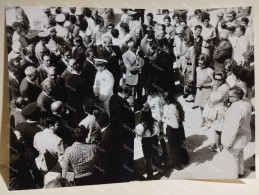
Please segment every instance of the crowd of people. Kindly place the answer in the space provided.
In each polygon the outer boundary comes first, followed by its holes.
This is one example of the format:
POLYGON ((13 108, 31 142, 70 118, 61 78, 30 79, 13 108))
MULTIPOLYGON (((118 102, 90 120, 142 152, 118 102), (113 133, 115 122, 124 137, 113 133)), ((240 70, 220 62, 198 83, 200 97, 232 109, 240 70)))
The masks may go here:
POLYGON ((11 190, 42 188, 47 182, 46 178, 50 177, 50 172, 59 173, 59 177, 67 178, 61 182, 76 185, 84 185, 125 182, 139 179, 134 166, 134 138, 140 136, 145 162, 147 180, 153 179, 153 172, 158 167, 159 159, 169 160, 168 168, 183 170, 190 160, 184 143, 185 138, 184 125, 185 118, 183 106, 177 101, 176 95, 182 95, 186 102, 194 102, 192 109, 202 109, 202 130, 213 130, 215 143, 210 144, 209 150, 216 152, 227 150, 226 154, 234 158, 236 169, 233 178, 244 174, 244 164, 243 150, 251 138, 250 120, 254 107, 254 65, 253 30, 250 24, 251 7, 241 8, 235 11, 217 10, 217 25, 210 24, 211 17, 209 10, 174 10, 171 17, 169 10, 157 10, 163 19, 159 22, 155 21, 153 13, 142 9, 121 9, 119 24, 115 23, 117 16, 112 8, 79 8, 71 7, 66 10, 60 7, 42 9, 45 15, 40 24, 40 31, 33 36, 28 36, 33 26, 22 7, 15 7, 15 21, 7 29, 8 61, 10 97, 10 186, 11 190))

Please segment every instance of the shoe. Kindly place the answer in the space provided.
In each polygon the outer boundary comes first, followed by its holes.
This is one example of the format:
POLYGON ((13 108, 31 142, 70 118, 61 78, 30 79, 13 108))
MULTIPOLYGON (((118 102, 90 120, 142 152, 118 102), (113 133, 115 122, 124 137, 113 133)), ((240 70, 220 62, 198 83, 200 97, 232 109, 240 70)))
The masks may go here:
POLYGON ((251 166, 250 169, 251 171, 255 171, 255 166, 251 166))
POLYGON ((178 167, 179 166, 174 166, 174 169, 179 170, 179 171, 183 169, 183 167, 182 166, 178 167))
POLYGON ((216 152, 217 147, 216 146, 212 146, 212 145, 208 147, 208 150, 215 152, 216 152))
POLYGON ((192 109, 195 109, 199 107, 200 106, 193 106, 192 109))
POLYGON ((238 178, 243 178, 244 176, 244 174, 238 174, 238 178))

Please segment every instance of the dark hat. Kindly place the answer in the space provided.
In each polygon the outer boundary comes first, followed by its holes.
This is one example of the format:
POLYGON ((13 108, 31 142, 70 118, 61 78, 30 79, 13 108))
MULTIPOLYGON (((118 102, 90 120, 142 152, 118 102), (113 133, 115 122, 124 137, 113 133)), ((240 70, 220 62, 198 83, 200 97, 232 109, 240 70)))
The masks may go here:
POLYGON ((38 106, 36 102, 31 102, 33 103, 30 103, 24 107, 22 111, 22 115, 23 115, 27 118, 31 118, 33 116, 37 116, 39 114, 39 110, 40 111, 38 106))

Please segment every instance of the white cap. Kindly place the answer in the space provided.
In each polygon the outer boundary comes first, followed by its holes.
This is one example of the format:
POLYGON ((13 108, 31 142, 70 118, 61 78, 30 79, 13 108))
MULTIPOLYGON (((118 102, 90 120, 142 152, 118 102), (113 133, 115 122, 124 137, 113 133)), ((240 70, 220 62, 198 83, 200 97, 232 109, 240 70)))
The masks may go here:
POLYGON ((100 65, 104 63, 108 63, 108 61, 103 59, 98 58, 94 58, 94 61, 96 65, 100 65))

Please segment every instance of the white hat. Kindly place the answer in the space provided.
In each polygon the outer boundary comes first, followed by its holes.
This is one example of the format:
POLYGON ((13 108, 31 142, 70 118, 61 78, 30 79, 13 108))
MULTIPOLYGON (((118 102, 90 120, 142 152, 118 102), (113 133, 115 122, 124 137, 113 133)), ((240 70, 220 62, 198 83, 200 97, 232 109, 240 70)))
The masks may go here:
POLYGON ((65 20, 65 15, 61 13, 62 14, 58 14, 55 18, 56 22, 64 22, 65 20))
POLYGON ((96 65, 101 65, 105 63, 108 63, 108 61, 103 59, 98 58, 94 58, 94 61, 96 65))
POLYGON ((42 38, 47 37, 51 34, 50 33, 48 30, 45 30, 45 31, 38 33, 38 36, 42 38))
POLYGON ((132 10, 128 10, 127 14, 129 15, 133 15, 137 14, 137 12, 132 10))
POLYGON ((76 8, 75 16, 76 15, 82 15, 83 13, 83 9, 81 8, 76 8))

